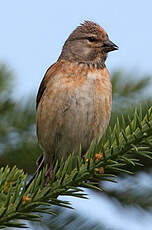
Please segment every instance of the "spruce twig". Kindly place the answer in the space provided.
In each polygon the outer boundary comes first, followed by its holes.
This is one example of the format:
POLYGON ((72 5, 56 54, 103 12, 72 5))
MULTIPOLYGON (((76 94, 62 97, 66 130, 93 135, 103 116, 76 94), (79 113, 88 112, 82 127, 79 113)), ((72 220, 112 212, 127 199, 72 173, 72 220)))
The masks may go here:
MULTIPOLYGON (((41 213, 47 213, 52 215, 56 215, 51 209, 52 205, 60 206, 68 208, 72 208, 69 202, 61 200, 57 197, 64 195, 86 198, 86 194, 84 194, 82 189, 85 188, 99 189, 96 183, 100 181, 107 181, 116 182, 116 176, 120 173, 132 173, 129 166, 132 166, 135 170, 140 164, 140 156, 152 159, 152 109, 150 108, 147 112, 145 117, 142 119, 142 111, 135 111, 133 119, 125 129, 120 127, 120 123, 118 120, 113 130, 107 132, 110 139, 104 138, 98 142, 97 142, 95 147, 91 146, 87 153, 87 161, 84 163, 80 157, 80 153, 76 158, 77 163, 75 168, 72 168, 72 163, 75 159, 75 155, 71 154, 62 167, 60 162, 58 162, 53 172, 53 177, 48 185, 45 187, 45 174, 48 168, 44 168, 36 177, 26 191, 27 180, 27 176, 23 171, 18 169, 15 167, 11 169, 7 166, 0 169, 0 227, 23 227, 23 224, 16 221, 21 220, 25 220, 38 221, 41 213), (95 160, 94 156, 97 150, 104 155, 100 160, 95 160), (99 169, 103 169, 102 173, 99 169)), ((102 192, 104 188, 99 188, 102 192)), ((123 123, 125 122, 123 118, 123 123)))

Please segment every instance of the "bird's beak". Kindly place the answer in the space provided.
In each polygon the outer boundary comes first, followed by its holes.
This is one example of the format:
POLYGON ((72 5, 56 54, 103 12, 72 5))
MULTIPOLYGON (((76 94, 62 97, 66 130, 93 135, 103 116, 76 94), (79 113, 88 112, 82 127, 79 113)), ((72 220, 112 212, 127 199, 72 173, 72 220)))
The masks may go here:
POLYGON ((109 40, 108 40, 104 42, 102 48, 103 46, 103 50, 107 53, 112 51, 120 49, 119 48, 119 47, 111 41, 109 40))

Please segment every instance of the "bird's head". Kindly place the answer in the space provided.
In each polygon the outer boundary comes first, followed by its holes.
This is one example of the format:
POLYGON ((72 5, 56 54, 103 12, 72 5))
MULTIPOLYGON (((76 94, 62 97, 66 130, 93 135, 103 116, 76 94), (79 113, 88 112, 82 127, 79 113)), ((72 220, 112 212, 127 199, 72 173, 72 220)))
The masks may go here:
POLYGON ((64 45, 60 56, 59 59, 64 59, 75 62, 95 65, 99 68, 103 68, 104 66, 105 61, 107 57, 107 53, 111 51, 119 49, 118 48, 118 46, 114 44, 114 43, 110 41, 108 36, 104 29, 97 24, 93 22, 89 21, 85 21, 85 22, 76 28, 71 34, 66 41, 64 45))

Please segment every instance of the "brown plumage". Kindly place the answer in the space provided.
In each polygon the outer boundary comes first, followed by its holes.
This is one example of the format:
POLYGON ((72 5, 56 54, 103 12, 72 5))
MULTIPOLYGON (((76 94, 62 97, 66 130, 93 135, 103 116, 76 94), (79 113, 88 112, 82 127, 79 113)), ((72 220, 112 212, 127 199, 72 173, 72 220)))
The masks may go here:
POLYGON ((89 147, 90 143, 96 139, 96 137, 101 138, 105 131, 110 120, 112 100, 112 88, 108 70, 105 65, 105 61, 107 57, 107 53, 118 48, 115 44, 110 41, 105 30, 95 23, 93 22, 87 21, 84 23, 77 27, 71 34, 64 45, 60 56, 56 63, 51 66, 47 71, 41 83, 37 97, 37 113, 36 117, 37 123, 37 131, 38 141, 45 154, 45 160, 52 167, 56 160, 62 157, 67 158, 68 155, 74 151, 77 153, 81 144, 82 152, 85 153, 89 147))

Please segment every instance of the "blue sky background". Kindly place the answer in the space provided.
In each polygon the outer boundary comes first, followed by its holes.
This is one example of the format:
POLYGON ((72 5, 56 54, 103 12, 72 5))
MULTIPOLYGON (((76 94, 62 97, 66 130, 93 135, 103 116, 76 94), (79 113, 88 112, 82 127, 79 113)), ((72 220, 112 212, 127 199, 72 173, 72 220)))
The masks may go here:
MULTIPOLYGON (((87 0, 79 0, 73 1, 67 0, 61 1, 41 0, 0 0, 0 26, 1 30, 0 41, 0 62, 8 64, 14 72, 16 79, 15 96, 19 101, 21 97, 25 97, 31 92, 36 96, 39 84, 46 70, 52 63, 56 61, 60 53, 65 40, 75 27, 85 20, 93 20, 102 26, 108 33, 111 40, 119 46, 119 51, 110 53, 107 62, 107 66, 110 71, 118 68, 122 68, 127 71, 133 71, 133 77, 147 73, 152 74, 152 0, 141 1, 137 0, 129 0, 125 1, 121 0, 108 0, 110 1, 95 0, 91 1, 87 0)), ((77 210, 89 215, 91 214, 94 218, 102 219, 106 224, 121 230, 129 229, 138 230, 143 229, 150 230, 152 225, 152 220, 151 215, 142 212, 142 219, 140 209, 137 213, 131 210, 122 216, 119 205, 109 203, 106 199, 100 201, 91 194, 91 201, 74 200, 73 203, 77 210)))
POLYGON ((35 96, 39 85, 39 84, 45 72, 49 65, 56 61, 61 51, 62 46, 68 36, 75 27, 85 20, 92 20, 98 23, 105 28, 109 35, 111 40, 117 44, 120 48, 119 51, 111 53, 107 61, 107 66, 111 72, 114 69, 122 67, 128 71, 134 71, 136 76, 136 70, 139 74, 152 72, 152 58, 151 54, 152 48, 152 12, 152 1, 150 0, 141 1, 137 0, 132 1, 112 0, 107 1, 97 0, 83 0, 72 1, 68 0, 61 1, 41 0, 0 0, 0 26, 1 30, 0 43, 0 62, 8 63, 14 71, 17 81, 16 94, 22 96, 32 91, 35 96))

